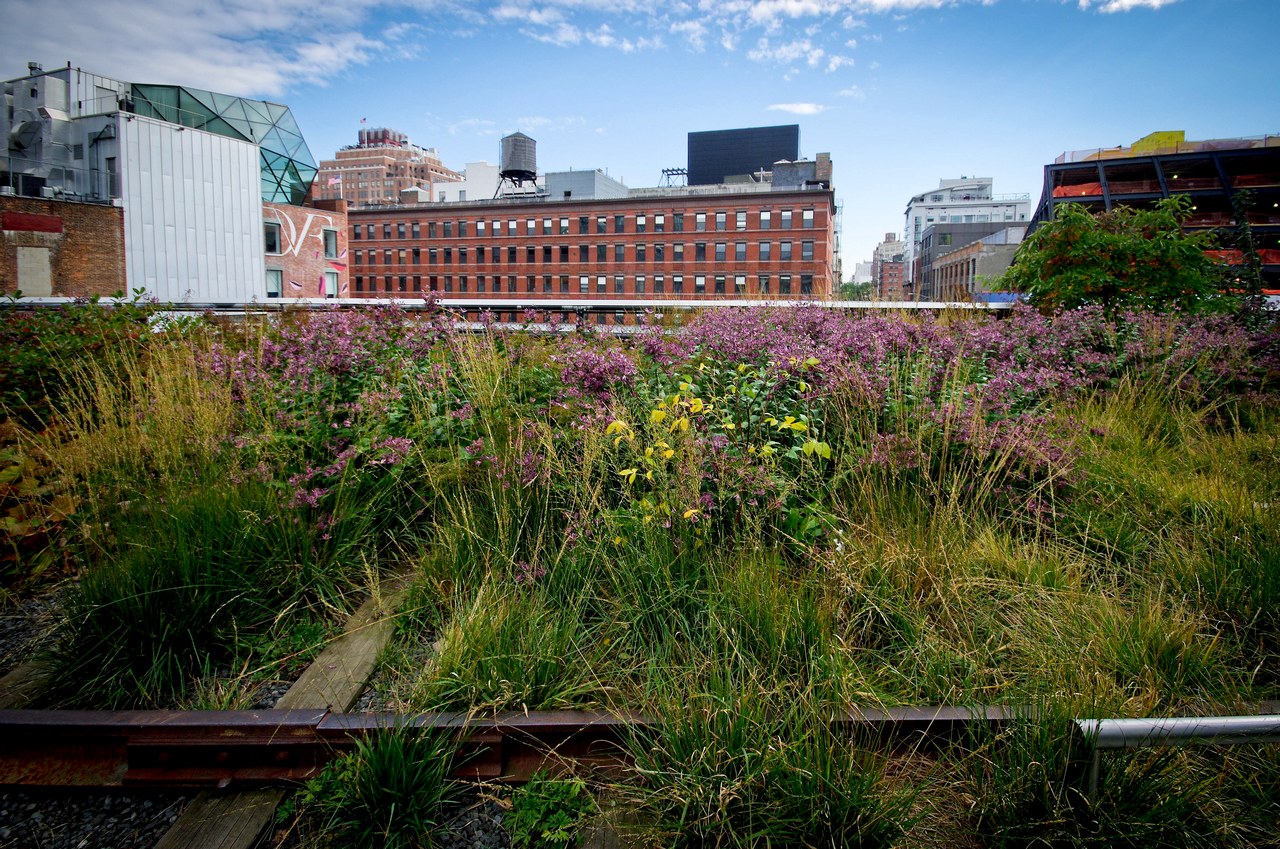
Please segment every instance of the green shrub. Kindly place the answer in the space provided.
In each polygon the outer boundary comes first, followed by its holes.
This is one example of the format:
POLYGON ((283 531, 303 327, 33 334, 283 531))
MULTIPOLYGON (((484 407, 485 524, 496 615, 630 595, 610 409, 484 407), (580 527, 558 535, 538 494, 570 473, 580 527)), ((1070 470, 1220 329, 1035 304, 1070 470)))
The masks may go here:
POLYGON ((130 302, 110 306, 100 303, 97 296, 86 302, 26 310, 6 309, 0 317, 0 414, 9 416, 30 427, 38 427, 48 423, 52 414, 61 409, 69 374, 85 363, 118 353, 122 348, 140 349, 151 341, 148 322, 157 309, 136 297, 130 302))
POLYGON ((596 803, 585 782, 577 777, 554 779, 540 771, 526 784, 513 792, 511 812, 504 818, 510 832, 512 844, 517 849, 551 849, 576 845, 584 825, 597 809, 596 803))

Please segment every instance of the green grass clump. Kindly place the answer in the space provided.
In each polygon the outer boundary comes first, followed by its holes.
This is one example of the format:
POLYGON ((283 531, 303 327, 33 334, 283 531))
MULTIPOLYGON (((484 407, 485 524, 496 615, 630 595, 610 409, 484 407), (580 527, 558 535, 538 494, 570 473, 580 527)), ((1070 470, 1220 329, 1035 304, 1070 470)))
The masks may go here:
POLYGON ((885 761, 842 737, 828 725, 832 717, 811 695, 769 689, 761 680, 729 680, 713 672, 695 692, 684 691, 686 681, 673 677, 671 688, 659 696, 654 727, 638 734, 630 746, 639 782, 631 791, 656 845, 736 847, 777 846, 833 847, 884 847, 898 845, 912 822, 913 790, 908 786, 896 785, 885 777, 885 761))
POLYGON ((472 709, 515 710, 544 710, 591 706, 600 695, 594 634, 583 620, 581 607, 568 600, 556 607, 548 604, 536 594, 500 589, 488 584, 454 610, 452 619, 439 635, 438 650, 409 696, 409 706, 419 710, 472 709))
POLYGON ((171 503, 138 515, 126 515, 119 524, 115 559, 83 574, 78 584, 65 593, 64 617, 42 655, 52 683, 47 698, 53 705, 108 707, 164 706, 182 695, 196 678, 220 665, 240 666, 251 657, 251 644, 258 641, 268 654, 280 655, 270 640, 292 630, 282 623, 341 613, 316 602, 340 599, 354 588, 337 585, 317 596, 318 569, 312 536, 293 522, 264 519, 279 507, 272 492, 258 487, 203 491, 199 500, 171 503), (259 635, 242 646, 241 638, 259 635))
POLYGON ((368 847, 372 849, 429 849, 437 845, 438 832, 456 806, 467 785, 450 777, 457 765, 453 740, 447 736, 408 728, 394 728, 357 740, 353 751, 331 762, 318 777, 310 781, 280 813, 282 819, 299 816, 298 828, 304 844, 313 847, 368 847))
MULTIPOLYGON (((972 802, 973 829, 984 846, 1012 849, 1022 847, 1206 847, 1275 845, 1259 838, 1257 812, 1248 811, 1246 783, 1211 761, 1221 756, 1177 748, 1101 752, 1096 790, 1090 784, 1093 744, 1076 729, 1069 705, 1047 702, 1028 714, 1017 718, 997 736, 979 736, 974 751, 959 762, 972 802)), ((1279 809, 1274 797, 1261 806, 1269 815, 1279 809)))

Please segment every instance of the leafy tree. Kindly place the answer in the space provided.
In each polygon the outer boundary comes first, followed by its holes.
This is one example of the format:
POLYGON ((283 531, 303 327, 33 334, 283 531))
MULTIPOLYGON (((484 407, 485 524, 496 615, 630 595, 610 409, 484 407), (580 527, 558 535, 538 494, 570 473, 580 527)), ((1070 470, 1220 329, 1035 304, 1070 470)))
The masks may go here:
POLYGON ((1203 311, 1215 304, 1220 288, 1221 273, 1203 251, 1210 246, 1208 234, 1188 234, 1182 229, 1191 212, 1191 200, 1183 195, 1160 200, 1152 209, 1137 209, 1121 206, 1096 215, 1080 204, 1058 205, 1054 220, 1039 227, 1023 244, 1004 280, 1012 288, 1027 295, 1030 301, 1044 311, 1068 309, 1087 304, 1101 304, 1108 310, 1131 307, 1158 310, 1177 308, 1190 311, 1203 311))
POLYGON ((873 285, 870 283, 858 283, 851 281, 847 281, 838 288, 838 298, 842 300, 867 300, 871 299, 873 292, 873 285))
POLYGON ((1250 298, 1258 298, 1262 295, 1263 282, 1261 261, 1253 235, 1249 214, 1255 203, 1254 193, 1249 190, 1239 190, 1232 195, 1232 204, 1233 216, 1237 225, 1234 229, 1228 229, 1219 234, 1223 247, 1241 250, 1243 257, 1243 265, 1234 267, 1227 273, 1237 289, 1250 298))

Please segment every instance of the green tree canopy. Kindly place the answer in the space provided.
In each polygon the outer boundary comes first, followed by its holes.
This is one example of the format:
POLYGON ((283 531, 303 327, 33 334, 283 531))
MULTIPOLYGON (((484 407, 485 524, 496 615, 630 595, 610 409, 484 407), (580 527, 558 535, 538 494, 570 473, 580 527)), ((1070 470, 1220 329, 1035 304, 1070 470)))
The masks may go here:
POLYGON ((1122 206, 1096 215, 1080 204, 1058 205, 1054 220, 1041 226, 1024 242, 1004 280, 1042 310, 1054 311, 1089 304, 1101 304, 1109 310, 1131 306, 1161 311, 1175 308, 1201 312, 1215 302, 1222 276, 1204 251, 1209 245, 1209 235, 1185 233, 1182 226, 1190 215, 1192 202, 1186 195, 1163 199, 1150 209, 1134 209, 1122 206))

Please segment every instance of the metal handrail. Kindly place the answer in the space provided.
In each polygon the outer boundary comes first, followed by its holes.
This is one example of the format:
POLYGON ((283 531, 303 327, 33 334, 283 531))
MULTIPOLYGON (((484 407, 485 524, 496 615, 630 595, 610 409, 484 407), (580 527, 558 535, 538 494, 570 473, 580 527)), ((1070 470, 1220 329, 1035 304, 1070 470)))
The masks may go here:
POLYGON ((1093 747, 1093 758, 1089 774, 1089 798, 1096 798, 1099 780, 1101 755, 1104 750, 1111 750, 1197 744, 1212 745, 1238 745, 1280 743, 1280 714, 1268 715, 1118 719, 1075 719, 1076 725, 1093 747))

